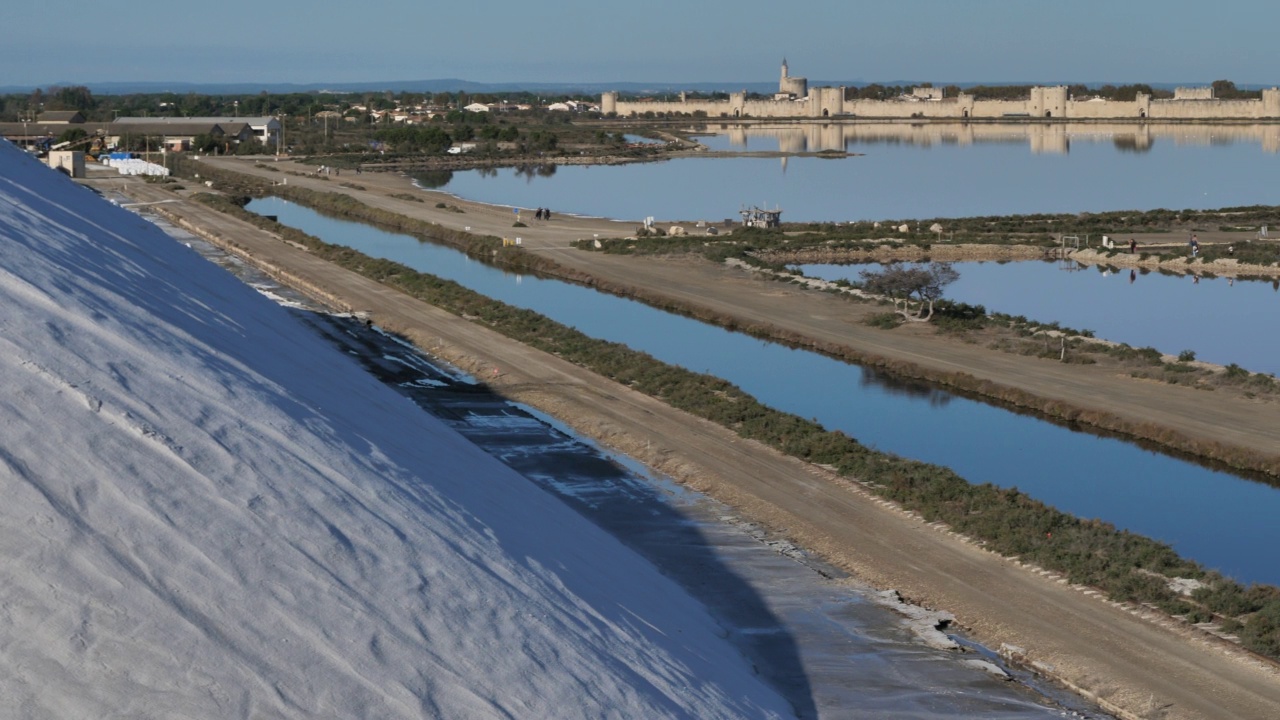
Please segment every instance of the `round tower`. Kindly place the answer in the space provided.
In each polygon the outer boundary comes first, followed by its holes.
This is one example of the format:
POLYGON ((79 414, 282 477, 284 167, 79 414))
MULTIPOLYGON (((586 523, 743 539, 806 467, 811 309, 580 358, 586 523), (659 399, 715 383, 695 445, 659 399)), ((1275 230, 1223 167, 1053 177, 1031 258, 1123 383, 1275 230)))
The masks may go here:
POLYGON ((614 91, 603 92, 601 99, 601 113, 607 116, 612 114, 616 116, 618 92, 614 91))
POLYGON ((802 77, 791 77, 786 59, 784 58, 782 62, 779 89, 779 93, 800 98, 806 97, 808 93, 807 84, 807 79, 802 77))

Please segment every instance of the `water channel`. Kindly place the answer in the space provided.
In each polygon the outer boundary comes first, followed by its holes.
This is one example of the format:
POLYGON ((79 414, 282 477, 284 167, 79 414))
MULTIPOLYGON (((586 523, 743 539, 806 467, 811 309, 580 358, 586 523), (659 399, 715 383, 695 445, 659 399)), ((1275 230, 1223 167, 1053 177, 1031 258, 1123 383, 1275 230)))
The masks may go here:
POLYGON ((784 221, 835 221, 944 218, 1048 212, 1065 213, 1158 209, 1204 209, 1280 202, 1274 180, 1280 169, 1280 125, 1059 124, 1055 125, 860 123, 731 125, 716 123, 698 127, 711 134, 698 138, 704 145, 721 152, 841 150, 860 154, 855 157, 728 157, 715 153, 663 162, 626 165, 575 166, 460 171, 433 175, 425 185, 476 201, 635 221, 648 216, 682 221, 738 219, 737 211, 746 204, 782 208, 784 221))
MULTIPOLYGON (((1273 281, 1188 276, 1084 266, 1070 261, 1027 262, 952 262, 961 277, 946 289, 946 298, 983 306, 989 311, 1025 316, 1040 322, 1054 322, 1079 330, 1090 329, 1100 338, 1126 342, 1135 347, 1154 347, 1171 356, 1192 349, 1197 359, 1222 365, 1234 363, 1254 372, 1280 373, 1280 337, 1258 331, 1258 327, 1275 327, 1280 320, 1280 283, 1273 281)), ((882 269, 883 265, 873 264, 802 265, 797 268, 810 277, 857 282, 861 271, 882 269)))
POLYGON ((450 279, 490 297, 534 310, 595 337, 627 344, 670 363, 726 378, 769 405, 836 428, 878 449, 951 467, 970 481, 1016 487, 1060 509, 1085 518, 1097 518, 1171 544, 1181 554, 1242 581, 1280 584, 1280 568, 1270 558, 1270 548, 1280 544, 1280 489, 1142 449, 1130 443, 1071 430, 931 388, 902 383, 813 353, 790 349, 567 283, 509 274, 470 259, 456 251, 359 224, 333 220, 300 206, 270 198, 252 202, 250 209, 332 242, 450 279))
POLYGON ((1109 717, 1078 698, 1019 667, 1010 666, 959 635, 952 638, 975 653, 961 653, 924 646, 893 608, 879 601, 868 588, 735 517, 732 509, 595 447, 548 418, 499 397, 468 376, 427 357, 409 345, 351 317, 330 314, 248 265, 165 221, 156 221, 167 233, 286 307, 302 322, 360 364, 374 376, 537 485, 554 494, 649 561, 706 606, 725 630, 727 637, 792 704, 799 718, 860 716, 934 720, 975 717, 1027 720, 1067 716, 1100 720, 1109 717), (990 671, 1001 666, 1015 682, 990 671))

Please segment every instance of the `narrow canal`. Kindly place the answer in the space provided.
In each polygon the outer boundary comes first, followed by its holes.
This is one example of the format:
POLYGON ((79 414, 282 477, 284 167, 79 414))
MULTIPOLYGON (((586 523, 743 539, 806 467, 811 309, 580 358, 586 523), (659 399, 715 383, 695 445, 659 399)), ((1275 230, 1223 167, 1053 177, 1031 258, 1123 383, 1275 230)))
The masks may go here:
POLYGON ((627 458, 610 455, 547 418, 501 398, 473 379, 429 358, 407 344, 351 317, 330 314, 256 270, 184 231, 162 221, 157 223, 174 237, 289 309, 299 320, 363 366, 365 370, 543 489, 552 493, 658 567, 710 610, 730 640, 791 703, 799 718, 886 717, 937 720, 978 717, 1017 720, 1063 717, 1103 720, 1109 716, 1023 668, 1008 665, 960 635, 952 638, 975 653, 925 647, 899 614, 864 585, 737 518, 730 508, 651 473, 627 458))
POLYGON ((1271 521, 1280 511, 1280 489, 1140 448, 1131 443, 1072 430, 924 386, 901 383, 813 353, 786 348, 571 284, 506 273, 450 249, 356 223, 333 220, 301 206, 270 198, 254 201, 248 208, 331 242, 446 278, 493 298, 544 314, 594 337, 624 343, 668 362, 728 379, 769 405, 838 429, 877 449, 951 467, 971 482, 1016 487, 1057 508, 1085 518, 1097 518, 1170 544, 1182 555, 1244 582, 1280 583, 1280 567, 1269 558, 1269 549, 1280 543, 1280 524, 1271 521))

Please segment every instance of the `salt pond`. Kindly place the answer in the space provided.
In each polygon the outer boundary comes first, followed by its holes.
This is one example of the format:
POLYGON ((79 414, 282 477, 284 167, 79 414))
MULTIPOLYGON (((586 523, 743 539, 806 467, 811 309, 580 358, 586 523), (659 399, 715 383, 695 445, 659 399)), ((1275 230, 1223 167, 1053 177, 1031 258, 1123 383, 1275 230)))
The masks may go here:
MULTIPOLYGON (((1135 347, 1154 347, 1171 356, 1192 349, 1197 359, 1224 365, 1234 363, 1255 372, 1280 373, 1280 335, 1258 330, 1280 326, 1280 281, 1198 277, 1085 266, 1069 261, 1029 262, 953 262, 961 278, 946 288, 946 298, 985 306, 987 310, 1022 316, 1041 322, 1057 322, 1069 328, 1093 330, 1097 337, 1125 342, 1135 347)), ((824 279, 858 281, 860 271, 880 269, 882 265, 872 264, 802 265, 798 268, 807 276, 824 279)))
POLYGON ((708 124, 703 142, 719 150, 792 150, 841 149, 862 155, 836 159, 812 157, 774 158, 704 156, 633 165, 569 166, 434 173, 426 185, 470 199, 502 205, 553 208, 561 212, 634 220, 650 216, 661 219, 718 221, 735 218, 743 204, 783 208, 783 221, 834 221, 937 218, 1048 212, 1206 208, 1277 203, 1274 179, 1280 168, 1280 126, 838 124, 749 126, 708 124))

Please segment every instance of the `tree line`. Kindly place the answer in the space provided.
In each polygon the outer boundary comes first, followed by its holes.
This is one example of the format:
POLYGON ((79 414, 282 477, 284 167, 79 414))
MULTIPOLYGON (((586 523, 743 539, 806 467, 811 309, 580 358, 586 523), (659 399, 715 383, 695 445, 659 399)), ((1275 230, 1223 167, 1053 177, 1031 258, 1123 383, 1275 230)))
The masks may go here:
POLYGON ((503 103, 539 107, 562 100, 592 101, 595 97, 576 94, 543 94, 528 92, 491 93, 445 92, 432 93, 379 91, 341 93, 323 92, 213 94, 164 92, 158 93, 94 94, 86 85, 38 88, 29 93, 0 95, 0 122, 14 122, 35 116, 44 111, 74 110, 82 112, 90 122, 108 122, 118 116, 149 116, 190 117, 238 115, 244 117, 273 115, 306 116, 328 110, 347 114, 362 106, 364 113, 401 107, 428 106, 444 109, 459 109, 471 103, 503 103))

